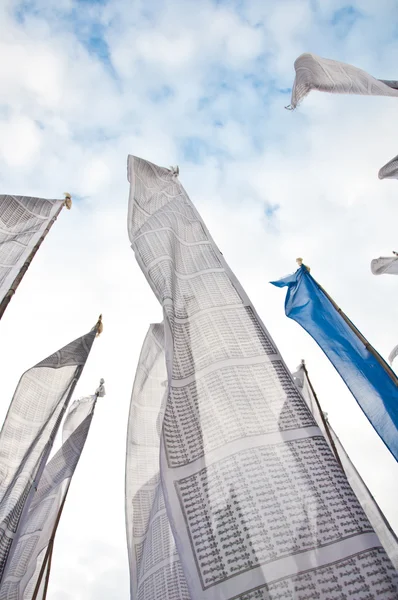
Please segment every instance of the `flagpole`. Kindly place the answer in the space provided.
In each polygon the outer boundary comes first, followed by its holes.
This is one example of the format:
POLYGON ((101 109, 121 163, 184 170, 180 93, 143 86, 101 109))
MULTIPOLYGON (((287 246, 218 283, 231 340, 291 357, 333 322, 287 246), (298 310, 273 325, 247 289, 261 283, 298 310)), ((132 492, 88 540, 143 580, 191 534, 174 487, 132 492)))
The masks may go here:
MULTIPOLYGON (((382 357, 356 327, 342 310, 326 291, 312 276, 313 281, 330 302, 334 308, 339 314, 352 331, 361 341, 369 352, 378 362, 397 386, 398 386, 398 378, 394 372, 382 357)), ((299 258, 295 260, 301 268, 302 265, 309 273, 309 268, 303 264, 303 259, 299 258)))
POLYGON ((65 199, 55 214, 49 222, 46 228, 18 273, 12 284, 4 297, 0 303, 0 319, 1 319, 11 299, 15 293, 40 246, 61 212, 65 205, 70 210, 72 203, 71 197, 69 193, 65 193, 65 199))
MULTIPOLYGON (((55 537, 60 520, 71 483, 71 478, 70 478, 66 491, 58 512, 50 539, 48 544, 43 562, 34 591, 32 598, 32 600, 36 600, 39 592, 47 563, 48 563, 44 590, 42 600, 46 599, 51 567, 52 556, 55 537)), ((101 379, 99 388, 95 391, 95 400, 93 410, 97 401, 103 390, 103 379, 101 379)), ((102 317, 101 314, 96 326, 98 336, 102 331, 102 317)))
POLYGON ((48 565, 46 575, 44 588, 43 593, 42 600, 46 600, 48 588, 50 572, 51 570, 53 551, 53 546, 54 544, 52 540, 51 544, 51 548, 47 564, 48 565))
POLYGON ((344 473, 344 469, 342 464, 336 447, 330 431, 328 423, 325 417, 319 401, 315 391, 310 380, 307 369, 306 368, 304 359, 302 359, 301 364, 316 404, 323 424, 325 430, 330 444, 336 459, 344 473))
MULTIPOLYGON (((52 448, 55 437, 78 381, 85 366, 80 364, 76 369, 75 375, 68 394, 46 445, 36 473, 21 512, 18 524, 12 541, 7 559, 6 564, 10 564, 15 550, 20 528, 29 509, 45 467, 52 448)), ((98 320, 92 331, 95 330, 97 338, 103 331, 102 315, 100 315, 98 320)), ((5 565, 0 581, 0 586, 5 572, 6 567, 5 565)), ((43 562, 42 569, 44 573, 45 564, 43 562)), ((98 399, 99 390, 96 394, 98 399)), ((41 577, 43 576, 41 570, 41 577)))

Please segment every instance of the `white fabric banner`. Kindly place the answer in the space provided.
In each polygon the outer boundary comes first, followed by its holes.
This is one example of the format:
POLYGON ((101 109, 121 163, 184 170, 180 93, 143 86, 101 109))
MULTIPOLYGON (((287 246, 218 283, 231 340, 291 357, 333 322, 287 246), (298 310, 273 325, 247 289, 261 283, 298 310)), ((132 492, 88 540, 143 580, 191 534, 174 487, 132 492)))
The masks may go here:
MULTIPOLYGON (((137 260, 164 309, 165 347, 168 380, 160 445, 160 474, 165 506, 191 599, 244 600, 297 600, 341 598, 343 593, 357 599, 396 600, 398 592, 396 573, 336 460, 300 394, 281 356, 246 294, 226 263, 177 177, 177 171, 159 167, 135 157, 129 157, 128 170, 130 189, 128 229, 137 260)), ((164 577, 164 553, 157 557, 158 539, 154 536, 150 562, 140 564, 140 578, 145 574, 145 583, 140 600, 180 598, 174 589, 169 589, 164 577)), ((147 513, 154 500, 146 496, 147 513)))
POLYGON ((47 227, 63 203, 63 200, 52 200, 30 197, 7 195, 0 195, 0 303, 9 290, 20 270, 47 227))
POLYGON ((37 485, 47 460, 56 433, 74 387, 84 366, 96 334, 95 330, 72 342, 23 374, 17 387, 0 434, 0 578, 2 576, 22 514, 26 512, 32 498, 33 490, 37 485))
MULTIPOLYGON (((296 75, 292 90, 291 104, 288 108, 294 109, 310 91, 315 90, 325 92, 341 94, 374 95, 383 96, 398 97, 398 81, 379 80, 358 68, 345 63, 320 57, 310 53, 304 53, 297 58, 294 64, 296 75)), ((398 178, 398 157, 395 157, 381 168, 378 175, 380 179, 391 178, 398 178)))
MULTIPOLYGON (((96 401, 96 395, 74 401, 66 418, 63 429, 63 442, 61 448, 47 464, 40 479, 37 490, 24 520, 19 529, 18 541, 12 557, 6 567, 0 589, 0 600, 31 600, 50 539, 53 533, 59 509, 66 495, 72 477, 84 446, 91 423, 96 401)), ((38 600, 42 597, 39 593, 38 600)))
POLYGON ((388 359, 390 364, 392 364, 395 359, 398 355, 398 345, 393 348, 393 349, 390 353, 388 359))
MULTIPOLYGON (((395 568, 398 569, 398 540, 390 525, 384 516, 369 490, 359 474, 329 422, 328 427, 338 455, 348 480, 355 494, 362 506, 379 539, 382 544, 395 568)), ((307 376, 302 366, 300 366, 293 376, 297 386, 301 392, 316 421, 324 433, 326 441, 329 443, 318 407, 316 404, 307 376)))
POLYGON ((374 275, 389 274, 393 274, 398 275, 398 256, 394 256, 392 257, 381 257, 377 259, 373 259, 371 262, 371 271, 374 275))
POLYGON ((163 324, 155 324, 150 327, 144 342, 137 369, 132 395, 128 425, 126 463, 126 522, 130 572, 131 599, 143 600, 154 597, 164 600, 191 600, 184 576, 166 511, 160 478, 159 465, 160 438, 167 395, 167 377, 165 361, 163 324), (156 579, 154 583, 153 567, 156 567, 156 579))

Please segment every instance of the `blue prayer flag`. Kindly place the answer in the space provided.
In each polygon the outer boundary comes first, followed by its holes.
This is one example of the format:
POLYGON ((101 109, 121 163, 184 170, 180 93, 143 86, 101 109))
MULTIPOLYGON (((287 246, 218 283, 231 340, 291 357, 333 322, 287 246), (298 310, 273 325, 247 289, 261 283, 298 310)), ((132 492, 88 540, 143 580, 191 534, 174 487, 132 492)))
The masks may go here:
POLYGON ((398 391, 397 378, 392 370, 370 345, 350 321, 335 306, 303 264, 294 274, 270 283, 279 287, 288 287, 285 303, 285 313, 304 328, 318 344, 332 363, 348 387, 373 427, 394 456, 398 461, 398 391))

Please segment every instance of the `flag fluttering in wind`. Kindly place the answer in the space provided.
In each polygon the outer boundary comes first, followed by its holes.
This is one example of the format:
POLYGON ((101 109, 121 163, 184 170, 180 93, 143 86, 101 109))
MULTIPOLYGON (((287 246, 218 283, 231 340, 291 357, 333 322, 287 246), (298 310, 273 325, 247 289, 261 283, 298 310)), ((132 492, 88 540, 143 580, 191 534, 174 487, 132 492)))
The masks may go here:
POLYGON ((285 314, 303 327, 319 345, 343 379, 372 425, 393 455, 398 461, 398 381, 394 372, 331 299, 310 274, 306 266, 302 265, 295 273, 272 283, 279 287, 287 286, 285 305, 285 314))
POLYGON ((391 274, 398 275, 398 256, 394 252, 394 257, 381 257, 377 259, 373 259, 371 262, 371 272, 375 275, 387 274, 391 274))
POLYGON ((303 362, 293 375, 294 380, 320 428, 324 433, 326 439, 331 446, 332 451, 336 452, 342 467, 353 490, 365 512, 377 535, 395 568, 398 569, 398 540, 395 534, 360 475, 348 455, 326 416, 321 410, 311 384, 303 362))
POLYGON ((20 526, 17 543, 11 559, 7 564, 0 589, 0 600, 30 600, 34 597, 38 600, 42 597, 38 590, 43 589, 44 598, 45 581, 43 576, 46 568, 49 568, 48 560, 52 553, 55 532, 73 474, 77 465, 87 437, 93 416, 97 395, 87 397, 77 400, 71 405, 63 426, 62 446, 46 466, 41 477, 32 501, 23 521, 20 526), (40 587, 40 574, 43 587, 40 587))
POLYGON ((136 570, 140 588, 132 587, 132 598, 139 600, 189 600, 276 598, 300 598, 326 598, 325 588, 359 599, 364 592, 361 577, 366 575, 366 593, 384 600, 393 600, 398 594, 396 573, 340 467, 299 392, 274 343, 236 277, 232 273, 178 179, 178 170, 162 168, 136 157, 129 157, 128 172, 130 187, 128 226, 130 238, 138 262, 163 308, 165 357, 167 378, 164 397, 159 389, 161 376, 151 376, 150 361, 144 370, 141 365, 134 388, 131 420, 137 418, 137 425, 129 434, 128 452, 137 461, 135 489, 131 487, 132 458, 127 457, 126 496, 127 524, 131 566, 136 570), (160 489, 156 483, 156 455, 159 446, 160 489), (155 454, 145 454, 145 435, 155 454), (140 414, 149 431, 139 430, 140 414), (147 417, 154 397, 154 415, 147 417), (167 525, 162 519, 168 519, 173 538, 169 536, 167 525), (175 547, 178 558, 170 560, 175 547))
MULTIPOLYGON (((311 53, 304 53, 296 59, 294 64, 296 75, 292 90, 291 104, 288 108, 294 109, 312 90, 340 94, 350 94, 398 97, 398 81, 382 80, 377 79, 357 67, 341 62, 320 57, 311 53)), ((398 178, 398 159, 396 156, 381 168, 378 175, 380 179, 389 178, 398 178)))
POLYGON ((70 201, 71 196, 67 195, 67 200, 49 200, 40 198, 6 195, 0 195, 0 318, 35 253, 44 237, 66 202, 70 201))
POLYGON ((132 395, 128 425, 126 456, 126 523, 130 573, 131 598, 151 598, 152 594, 146 595, 148 587, 146 581, 150 565, 154 563, 155 555, 158 566, 156 573, 159 581, 167 582, 167 586, 159 588, 158 597, 168 600, 166 587, 172 591, 172 600, 191 600, 166 512, 160 476, 159 457, 161 432, 167 395, 167 378, 164 347, 164 329, 161 323, 151 325, 144 342, 138 363, 132 395))
POLYGON ((56 434, 76 384, 85 364, 97 331, 97 326, 92 331, 67 345, 24 373, 19 382, 17 387, 0 434, 0 578, 2 578, 7 561, 11 558, 18 540, 18 529, 29 508, 46 464, 56 434))
POLYGON ((396 345, 390 353, 388 359, 390 364, 392 364, 395 359, 398 355, 398 345, 396 345))

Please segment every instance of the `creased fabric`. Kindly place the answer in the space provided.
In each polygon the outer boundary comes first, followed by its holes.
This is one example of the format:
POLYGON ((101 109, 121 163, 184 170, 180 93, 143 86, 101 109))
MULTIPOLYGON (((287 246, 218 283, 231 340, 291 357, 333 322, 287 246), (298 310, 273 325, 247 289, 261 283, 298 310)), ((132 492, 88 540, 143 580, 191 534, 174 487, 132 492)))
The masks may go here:
POLYGON ((54 438, 74 387, 89 354, 95 335, 94 330, 69 344, 42 361, 22 375, 17 387, 0 434, 0 577, 2 577, 12 544, 22 515, 26 510, 32 498, 33 490, 32 485, 36 487, 47 460, 54 438))
POLYGON ((398 355, 398 345, 396 345, 390 353, 388 359, 390 364, 392 364, 395 359, 398 355))
POLYGON ((160 476, 159 458, 161 433, 167 394, 167 378, 164 347, 164 332, 163 323, 151 325, 144 342, 138 364, 132 395, 128 425, 126 457, 126 526, 129 557, 131 598, 143 600, 154 596, 155 590, 158 598, 165 600, 190 600, 190 597, 166 511, 160 476), (154 589, 152 571, 156 565, 156 581, 154 589))
POLYGON ((9 290, 16 277, 46 228, 63 203, 63 200, 50 200, 39 198, 8 195, 0 195, 0 303, 9 290))
MULTIPOLYGON (((304 53, 297 58, 294 64, 296 74, 292 90, 291 103, 288 108, 294 109, 312 90, 340 94, 374 95, 381 96, 398 97, 398 81, 382 80, 377 79, 364 71, 352 65, 337 61, 320 57, 311 53, 304 53)), ((398 159, 395 157, 380 169, 378 175, 379 179, 391 178, 398 179, 398 159)))
MULTIPOLYGON (((133 156, 128 159, 130 189, 128 231, 137 260, 163 308, 167 389, 160 439, 160 479, 167 517, 171 527, 184 577, 192 600, 226 599, 307 600, 310 596, 325 600, 337 584, 336 593, 361 600, 394 600, 398 593, 395 571, 321 432, 298 390, 276 347, 246 294, 229 268, 180 182, 175 169, 165 169, 133 156)), ((149 560, 140 562, 140 578, 146 577, 140 600, 179 598, 178 591, 164 573, 164 554, 157 555, 158 539, 155 534, 151 540, 147 538, 149 560)), ((153 497, 148 495, 141 500, 145 505, 144 515, 158 510, 153 497)))
MULTIPOLYGON (((60 507, 64 500, 87 437, 91 423, 96 402, 96 395, 74 401, 63 424, 63 441, 62 446, 46 466, 41 477, 29 509, 19 530, 18 541, 11 560, 7 564, 0 589, 0 600, 31 600, 50 539, 54 532, 54 528, 60 507)), ((42 597, 39 593, 38 600, 42 597)))
POLYGON ((371 262, 371 272, 375 275, 387 274, 391 274, 398 275, 398 259, 397 255, 392 257, 381 257, 377 259, 373 259, 371 262))
MULTIPOLYGON (((398 541, 395 534, 360 475, 345 450, 340 440, 325 416, 329 430, 337 452, 348 480, 355 494, 362 506, 380 541, 387 553, 396 570, 398 567, 398 541)), ((320 428, 324 431, 324 425, 307 377, 304 369, 301 365, 293 375, 295 381, 314 417, 320 428)), ((325 439, 329 442, 325 431, 325 439)))
POLYGON ((361 339, 359 331, 355 332, 332 303, 304 265, 293 274, 271 283, 279 287, 287 287, 285 303, 285 314, 304 328, 314 339, 329 359, 346 384, 373 427, 397 461, 398 459, 398 388, 394 374, 380 356, 372 352, 366 339, 361 339))

